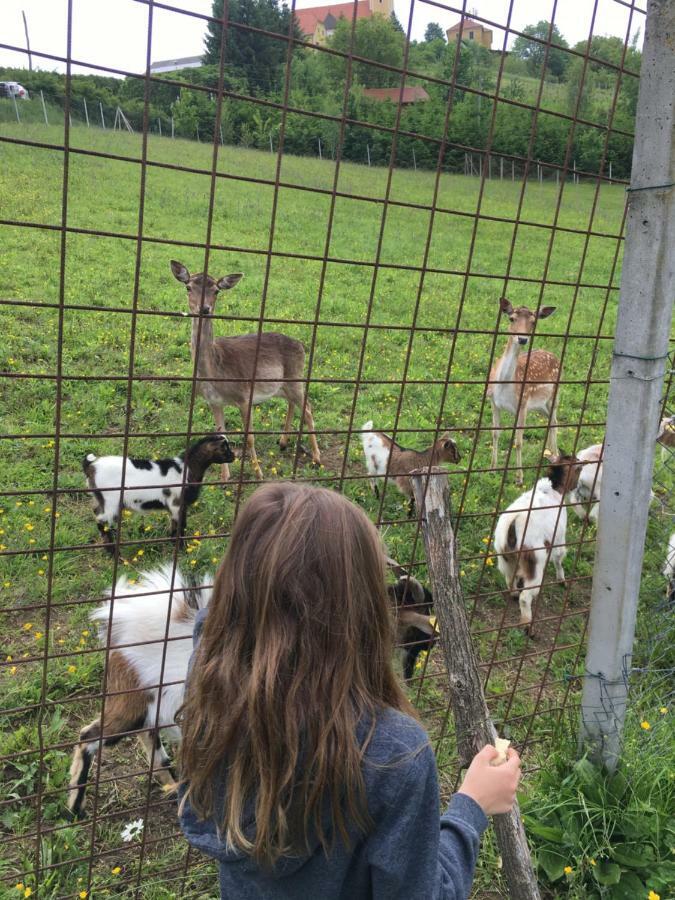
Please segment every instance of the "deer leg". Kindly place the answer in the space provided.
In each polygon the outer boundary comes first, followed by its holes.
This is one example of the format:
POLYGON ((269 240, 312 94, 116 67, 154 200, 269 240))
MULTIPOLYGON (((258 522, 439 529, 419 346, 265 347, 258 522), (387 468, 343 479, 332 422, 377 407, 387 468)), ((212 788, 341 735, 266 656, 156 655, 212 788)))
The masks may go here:
MULTIPOLYGON (((216 432, 225 433, 225 427, 223 409, 222 405, 210 404, 216 426, 216 432)), ((228 482, 230 479, 230 473, 229 466, 226 462, 221 465, 221 482, 228 482)))
POLYGON ((293 401, 289 399, 288 402, 288 407, 283 428, 283 432, 279 440, 279 445, 281 450, 284 451, 287 449, 289 438, 289 434, 292 425, 295 405, 293 401))
POLYGON ((305 397, 304 404, 304 422, 308 432, 310 442, 312 461, 314 465, 319 465, 321 460, 320 452, 315 432, 315 425, 313 417, 312 410, 309 400, 305 397))
POLYGON ((498 460, 499 438, 500 434, 499 430, 500 424, 500 413, 493 399, 492 402, 492 421, 493 425, 492 436, 492 458, 491 465, 494 470, 497 466, 498 460))
POLYGON ((515 439, 516 461, 516 484, 522 486, 524 482, 522 460, 522 453, 523 439, 527 410, 526 408, 519 410, 517 418, 515 439))
POLYGON ((254 473, 257 480, 263 480, 263 474, 258 461, 255 449, 254 435, 251 431, 251 406, 247 403, 242 403, 239 408, 241 413, 246 439, 247 450, 254 473))
POLYGON ((558 428, 557 413, 558 397, 556 392, 553 398, 551 407, 549 408, 550 418, 549 427, 547 431, 547 436, 546 445, 553 455, 558 455, 557 434, 557 426, 558 428))

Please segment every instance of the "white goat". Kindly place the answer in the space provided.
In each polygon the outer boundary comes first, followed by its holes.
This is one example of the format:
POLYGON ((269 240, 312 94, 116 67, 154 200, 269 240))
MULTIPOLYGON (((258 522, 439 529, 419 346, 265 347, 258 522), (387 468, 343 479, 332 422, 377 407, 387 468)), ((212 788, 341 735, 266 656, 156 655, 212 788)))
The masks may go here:
POLYGON ((98 624, 101 643, 110 645, 103 724, 100 716, 80 731, 80 742, 75 747, 70 772, 68 809, 75 818, 82 814, 91 764, 100 748, 112 745, 131 733, 136 733, 157 778, 168 790, 175 789, 176 783, 160 735, 172 742, 180 741, 180 731, 175 722, 175 715, 182 703, 189 659, 192 651, 192 636, 197 611, 207 606, 212 592, 211 576, 198 587, 169 563, 145 574, 132 586, 124 575, 118 580, 113 599, 104 603, 92 612, 90 618, 98 624), (112 623, 109 627, 112 604, 112 623), (167 620, 170 615, 167 639, 167 620))
POLYGON ((580 472, 577 485, 570 493, 569 498, 572 508, 576 515, 583 520, 591 520, 597 523, 599 512, 599 505, 603 468, 602 458, 603 452, 603 444, 596 444, 579 451, 576 455, 578 459, 586 464, 580 472))
POLYGON ((198 498, 206 471, 211 464, 232 462, 235 457, 224 434, 215 433, 192 443, 187 452, 175 457, 156 460, 127 457, 125 468, 123 456, 107 456, 97 457, 91 452, 83 459, 83 469, 94 498, 94 513, 105 547, 110 553, 114 552, 115 528, 122 508, 144 513, 160 509, 168 510, 172 519, 171 536, 179 540, 185 530, 187 510, 198 498), (124 466, 124 495, 119 494, 124 466), (185 488, 182 483, 186 467, 185 488))
POLYGON ((379 497, 378 478, 384 478, 389 465, 389 476, 403 495, 409 498, 411 516, 414 505, 412 486, 408 474, 414 470, 437 465, 442 462, 458 463, 461 458, 455 442, 447 431, 427 449, 420 451, 404 448, 383 432, 373 431, 373 420, 364 423, 360 434, 367 469, 371 479, 370 483, 375 496, 379 497))
POLYGON ((550 463, 546 477, 540 478, 534 488, 518 497, 499 518, 494 537, 495 550, 499 554, 497 562, 511 595, 518 598, 520 609, 520 623, 532 637, 532 603, 538 595, 549 555, 555 567, 557 579, 564 584, 565 576, 562 563, 566 553, 566 536, 567 514, 563 502, 565 494, 575 488, 582 465, 576 457, 562 455, 549 457, 550 463))
POLYGON ((663 572, 664 577, 670 580, 675 578, 675 532, 673 532, 670 537, 669 541, 667 554, 663 572))

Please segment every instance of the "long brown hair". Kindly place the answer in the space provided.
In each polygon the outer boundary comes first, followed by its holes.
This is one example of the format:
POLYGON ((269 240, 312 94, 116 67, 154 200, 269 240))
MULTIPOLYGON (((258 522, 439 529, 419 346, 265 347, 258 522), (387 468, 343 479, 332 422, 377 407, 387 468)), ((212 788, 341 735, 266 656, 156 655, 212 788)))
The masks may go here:
POLYGON ((261 864, 272 865, 283 855, 302 855, 313 834, 328 853, 337 835, 348 846, 350 825, 363 832, 370 826, 364 791, 363 759, 377 711, 388 707, 413 713, 392 669, 393 623, 385 585, 385 558, 378 532, 364 513, 341 495, 330 490, 289 483, 275 483, 259 488, 245 505, 234 525, 229 548, 216 576, 212 598, 188 684, 182 714, 181 776, 191 808, 202 818, 215 817, 230 847, 244 851, 261 864), (215 787, 224 778, 223 808, 216 808, 215 787), (356 737, 359 722, 367 725, 366 739, 356 737))

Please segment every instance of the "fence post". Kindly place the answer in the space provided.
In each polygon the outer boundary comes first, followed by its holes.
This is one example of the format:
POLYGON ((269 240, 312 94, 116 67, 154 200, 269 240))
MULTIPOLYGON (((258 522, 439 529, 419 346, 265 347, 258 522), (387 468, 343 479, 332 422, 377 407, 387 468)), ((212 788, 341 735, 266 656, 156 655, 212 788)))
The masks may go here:
POLYGON ((158 132, 160 137, 162 136, 161 117, 158 117, 158 132))
POLYGON ((105 130, 106 127, 103 109, 102 104, 99 100, 99 105, 101 118, 102 126, 105 130))
POLYGON ((511 165, 511 180, 515 182, 515 162, 512 158, 511 165))
POLYGON ((671 44, 675 26, 675 7, 670 0, 649 0, 639 89, 625 247, 610 386, 597 545, 593 579, 588 646, 583 686, 580 746, 613 772, 619 757, 626 706, 652 477, 660 398, 666 365, 675 289, 675 272, 670 255, 675 244, 675 146, 672 139, 675 122, 675 71, 671 44))
POLYGON ((612 179, 612 163, 610 160, 609 165, 609 173, 608 171, 609 176, 609 180, 611 183, 612 179))
POLYGON ((50 125, 49 124, 47 113, 46 106, 42 90, 40 90, 41 103, 43 111, 44 120, 46 125, 50 125))
POLYGON ((504 167, 503 163, 504 163, 503 157, 500 157, 500 180, 503 180, 504 174, 504 167))
POLYGON ((414 171, 417 171, 416 157, 414 147, 412 149, 413 164, 414 166, 414 171))
POLYGON ((366 147, 367 153, 367 161, 369 168, 371 165, 371 161, 369 145, 367 143, 366 147))
POLYGON ((270 152, 271 153, 273 154, 274 150, 273 149, 273 140, 271 132, 270 132, 269 136, 270 152))
POLYGON ((13 92, 12 97, 15 110, 16 118, 18 123, 21 123, 21 120, 17 103, 16 96, 13 92))
POLYGON ((90 124, 88 114, 88 110, 86 100, 86 98, 83 98, 83 105, 87 127, 90 127, 90 124))
MULTIPOLYGON (((410 473, 416 506, 422 521, 422 530, 434 600, 434 608, 438 622, 440 641, 447 668, 450 696, 454 717, 460 763, 464 768, 485 744, 493 744, 497 735, 489 713, 473 648, 464 606, 457 559, 456 543, 452 525, 447 473, 439 468, 423 468, 410 473)), ((510 898, 514 900, 539 900, 540 895, 517 802, 509 813, 493 816, 493 823, 501 855, 510 898)))
POLYGON ((318 140, 318 147, 319 159, 322 160, 322 150, 321 141, 319 137, 318 140))
MULTIPOLYGON (((173 139, 175 134, 174 123, 174 119, 172 115, 171 118, 171 138, 173 139)), ((221 131, 221 135, 222 137, 222 133, 221 131)))
POLYGON ((220 143, 221 147, 224 146, 224 142, 222 125, 219 126, 220 143))

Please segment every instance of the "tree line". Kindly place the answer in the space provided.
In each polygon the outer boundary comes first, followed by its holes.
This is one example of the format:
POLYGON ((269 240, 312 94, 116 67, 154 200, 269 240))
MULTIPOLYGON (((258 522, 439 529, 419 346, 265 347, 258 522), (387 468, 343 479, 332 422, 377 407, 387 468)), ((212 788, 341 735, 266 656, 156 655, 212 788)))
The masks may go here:
MULTIPOLYGON (((428 25, 423 41, 407 43, 400 22, 377 16, 355 22, 353 55, 369 61, 348 61, 344 56, 288 45, 287 35, 301 36, 288 8, 277 0, 229 0, 225 46, 221 24, 209 21, 202 66, 157 76, 175 83, 151 82, 149 90, 149 124, 167 133, 171 123, 176 135, 212 141, 215 132, 217 91, 222 55, 225 98, 221 108, 220 136, 228 144, 265 149, 278 146, 285 92, 289 101, 283 129, 284 152, 317 156, 319 141, 325 154, 336 153, 343 110, 349 120, 341 148, 343 159, 388 165, 397 115, 396 103, 375 101, 364 95, 364 88, 401 86, 400 68, 404 65, 421 77, 406 77, 406 86, 422 85, 430 99, 404 107, 399 114, 396 165, 437 168, 440 141, 446 136, 443 166, 461 171, 465 148, 484 149, 492 129, 492 154, 527 158, 535 114, 537 117, 530 157, 555 167, 574 161, 578 170, 598 173, 604 153, 606 172, 611 161, 615 178, 629 176, 633 146, 630 136, 607 131, 613 106, 612 130, 632 132, 637 98, 637 78, 624 74, 618 84, 616 66, 639 72, 641 57, 635 41, 627 49, 618 37, 593 37, 589 53, 593 60, 585 63, 586 41, 568 49, 562 34, 545 20, 525 28, 506 58, 471 41, 447 43, 438 23, 428 25), (495 93, 500 65, 502 69, 495 119, 491 94, 495 93), (544 82, 539 114, 532 110, 542 77, 544 82), (569 116, 595 123, 598 127, 570 121, 569 116), (350 87, 345 102, 345 84, 351 67, 350 87), (330 118, 303 115, 295 110, 321 114, 330 118), (452 105, 446 131, 446 115, 450 98, 452 105), (236 27, 240 24, 254 27, 251 31, 236 27)), ((119 105, 136 130, 143 125, 145 83, 143 79, 74 75, 70 84, 73 108, 83 100, 112 109, 119 105)), ((63 104, 66 77, 56 73, 3 69, 0 78, 20 81, 30 92, 42 92, 48 101, 63 104)), ((348 55, 352 41, 352 22, 340 18, 328 43, 329 48, 348 55)), ((214 0, 213 17, 223 17, 223 0, 214 0)))

